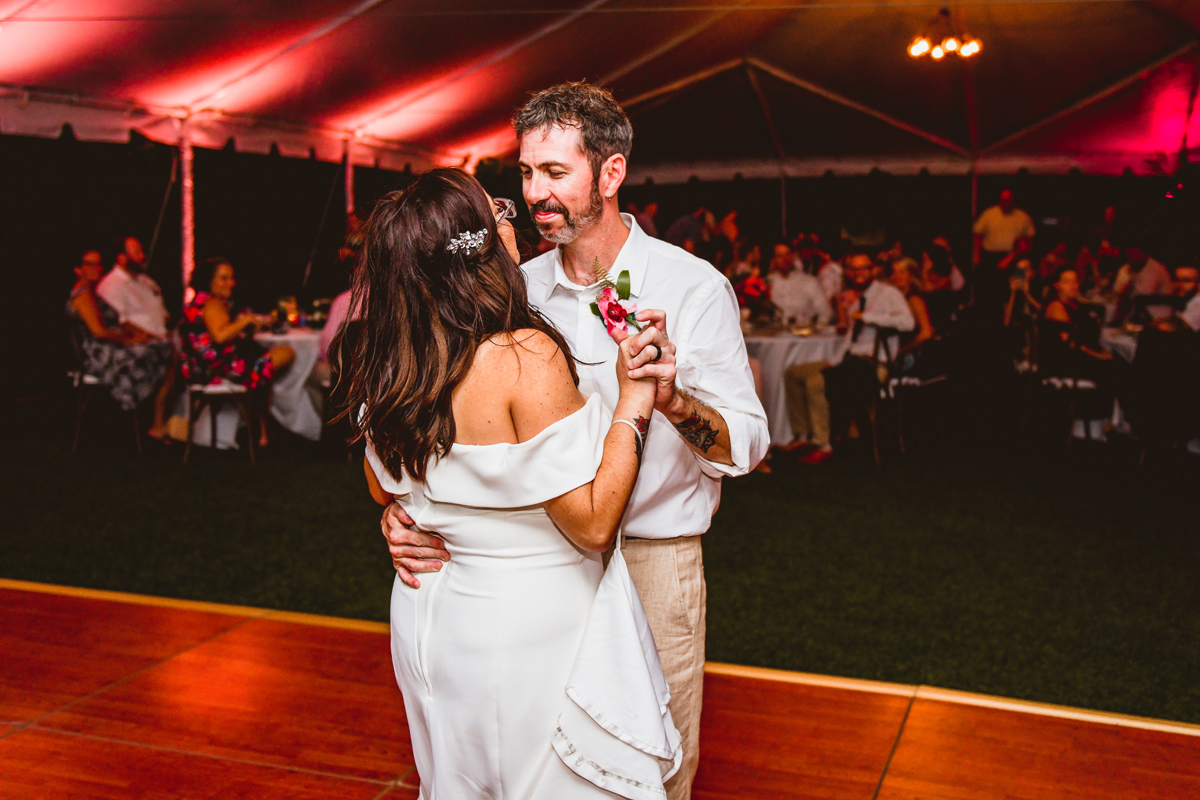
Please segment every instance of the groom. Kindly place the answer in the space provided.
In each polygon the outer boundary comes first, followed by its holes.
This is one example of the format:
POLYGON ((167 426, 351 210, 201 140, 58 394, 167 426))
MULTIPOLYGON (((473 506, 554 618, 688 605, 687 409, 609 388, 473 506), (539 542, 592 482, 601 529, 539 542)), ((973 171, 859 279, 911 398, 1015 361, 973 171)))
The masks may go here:
MULTIPOLYGON (((698 762, 698 738, 703 684, 706 592, 699 535, 708 529, 719 502, 721 477, 743 475, 759 463, 769 444, 766 416, 756 396, 741 333, 737 301, 728 281, 708 264, 674 246, 647 236, 629 215, 620 214, 617 193, 625 177, 633 132, 627 116, 607 91, 584 83, 569 83, 538 92, 515 116, 525 199, 541 235, 559 247, 525 264, 530 302, 562 332, 578 361, 581 393, 599 392, 608 407, 615 407, 618 395, 614 363, 619 349, 591 308, 597 294, 595 262, 615 279, 626 270, 642 331, 636 333, 632 377, 655 376, 659 389, 639 476, 624 520, 624 557, 645 609, 671 692, 670 710, 683 739, 682 769, 666 784, 670 800, 688 799, 698 762)), ((412 521, 395 503, 384 513, 383 530, 401 580, 419 587, 415 573, 435 571, 450 558, 439 538, 411 530, 412 521)))

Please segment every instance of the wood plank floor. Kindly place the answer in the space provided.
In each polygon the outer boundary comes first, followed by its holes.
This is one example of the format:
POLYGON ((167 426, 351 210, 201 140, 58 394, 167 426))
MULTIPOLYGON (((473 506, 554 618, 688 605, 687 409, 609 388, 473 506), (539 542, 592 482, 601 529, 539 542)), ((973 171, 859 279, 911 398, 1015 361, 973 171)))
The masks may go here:
MULTIPOLYGON (((43 586, 0 580, 0 798, 263 798, 416 800, 417 782, 402 703, 392 675, 385 625, 43 586)), ((975 800, 979 798, 1200 798, 1200 728, 905 686, 712 665, 706 675, 701 762, 693 796, 698 800, 812 798, 827 800, 975 800)))

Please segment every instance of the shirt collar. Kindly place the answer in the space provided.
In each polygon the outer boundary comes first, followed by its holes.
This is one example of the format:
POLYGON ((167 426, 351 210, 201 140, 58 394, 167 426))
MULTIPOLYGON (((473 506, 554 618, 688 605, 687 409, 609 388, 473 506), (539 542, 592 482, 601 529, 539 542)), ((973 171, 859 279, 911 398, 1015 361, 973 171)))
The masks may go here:
MULTIPOLYGON (((648 263, 650 238, 635 221, 632 215, 622 213, 621 218, 629 229, 629 234, 609 272, 614 280, 623 271, 627 270, 630 275, 630 297, 638 297, 642 290, 648 263)), ((549 300, 556 288, 560 286, 571 292, 577 292, 581 287, 569 280, 565 273, 562 261, 562 249, 558 246, 552 253, 553 277, 547 284, 544 302, 549 300)))

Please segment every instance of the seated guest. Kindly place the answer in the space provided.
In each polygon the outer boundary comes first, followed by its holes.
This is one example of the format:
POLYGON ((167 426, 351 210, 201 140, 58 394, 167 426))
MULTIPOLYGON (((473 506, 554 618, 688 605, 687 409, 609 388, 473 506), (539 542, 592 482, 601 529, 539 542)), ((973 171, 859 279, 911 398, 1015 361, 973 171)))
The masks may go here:
POLYGON ((97 378, 124 411, 135 411, 142 401, 155 394, 154 419, 148 434, 161 441, 166 439, 165 413, 171 386, 169 378, 173 365, 173 349, 169 340, 156 337, 131 324, 121 325, 117 311, 97 295, 96 288, 101 281, 102 257, 97 250, 89 250, 83 254, 80 265, 74 269, 77 278, 65 307, 73 326, 72 334, 82 362, 81 367, 84 372, 97 378))
MULTIPOLYGON (((1119 269, 1113 284, 1113 290, 1124 311, 1132 307, 1134 298, 1141 296, 1170 295, 1175 291, 1171 275, 1165 266, 1149 256, 1140 239, 1134 238, 1126 249, 1127 263, 1119 269)), ((1147 309, 1149 316, 1152 320, 1159 321, 1169 318, 1173 313, 1171 308, 1163 306, 1151 307, 1147 309)))
POLYGON ((1185 306, 1179 314, 1180 319, 1193 331, 1200 330, 1200 294, 1197 289, 1200 284, 1200 273, 1195 266, 1186 265, 1175 268, 1175 284, 1176 294, 1185 301, 1185 306))
POLYGON ((159 286, 145 271, 146 257, 140 241, 134 237, 126 237, 118 241, 112 270, 96 285, 96 294, 116 311, 121 324, 134 326, 156 339, 166 339, 168 315, 159 286))
POLYGON ((918 267, 913 258, 901 257, 891 262, 886 275, 888 282, 902 293, 907 301, 916 325, 911 331, 900 334, 900 354, 911 351, 933 338, 935 331, 926 303, 920 290, 916 275, 918 267))
POLYGON ((320 410, 324 404, 324 388, 332 380, 333 374, 330 352, 331 345, 346 323, 360 318, 360 310, 356 308, 352 315, 350 310, 351 292, 347 290, 337 295, 330 304, 327 321, 320 334, 318 345, 318 359, 306 383, 306 388, 316 408, 320 410))
POLYGON ((832 306, 836 298, 843 291, 844 285, 843 267, 828 253, 818 250, 814 250, 817 277, 827 298, 832 306))
POLYGON ((831 308, 818 279, 807 273, 787 242, 781 241, 774 245, 773 254, 767 279, 772 300, 782 313, 783 320, 789 324, 827 326, 831 317, 831 308))
POLYGON ((1010 294, 1004 310, 1004 326, 1008 330, 1011 343, 1011 356, 1017 360, 1027 360, 1032 357, 1033 334, 1036 322, 1042 312, 1042 305, 1035 297, 1036 293, 1032 287, 1035 278, 1032 262, 1027 259, 1021 259, 1010 272, 1010 294))
POLYGON ((954 289, 953 275, 956 268, 951 260, 948 250, 935 244, 922 254, 922 276, 925 289, 923 298, 931 325, 937 334, 945 334, 954 329, 957 323, 961 302, 958 290, 954 289))
MULTIPOLYGON (((271 323, 270 315, 258 315, 246 309, 233 318, 231 300, 236 281, 233 267, 226 259, 212 258, 197 265, 191 279, 191 287, 196 291, 195 297, 185 308, 180 330, 184 348, 183 371, 189 383, 217 384, 224 380, 252 389, 264 388, 273 380, 276 372, 291 363, 296 355, 287 345, 277 345, 268 350, 255 342, 248 332, 271 323)), ((264 402, 257 408, 260 419, 259 444, 265 447, 268 443, 264 402)))
POLYGON ((941 248, 945 253, 947 261, 950 265, 950 287, 953 292, 957 293, 962 292, 966 285, 966 279, 954 260, 951 246, 948 238, 944 236, 937 236, 931 242, 931 247, 941 248))
POLYGON ((735 246, 735 251, 743 254, 741 258, 731 261, 727 273, 729 280, 735 285, 753 275, 761 275, 762 247, 756 243, 750 243, 739 239, 735 246))
POLYGON ((1053 249, 1045 254, 1039 263, 1038 276, 1039 280, 1044 282, 1053 280, 1060 270, 1072 263, 1069 257, 1069 250, 1067 241, 1062 241, 1057 243, 1053 249))
POLYGON ((836 366, 823 362, 793 365, 785 373, 785 388, 792 427, 796 438, 788 449, 804 449, 800 462, 817 466, 832 457, 830 434, 841 434, 848 426, 856 411, 870 403, 879 386, 879 364, 874 362, 876 332, 872 324, 905 332, 914 330, 915 321, 907 301, 896 287, 874 280, 874 266, 870 255, 856 251, 844 260, 846 289, 839 297, 838 312, 839 328, 847 337, 846 354, 836 366))
POLYGON ((1101 380, 1111 376, 1108 364, 1114 357, 1100 346, 1100 324, 1081 306, 1078 274, 1072 266, 1060 271, 1053 286, 1055 295, 1046 306, 1039 341, 1040 370, 1044 375, 1063 376, 1101 380))

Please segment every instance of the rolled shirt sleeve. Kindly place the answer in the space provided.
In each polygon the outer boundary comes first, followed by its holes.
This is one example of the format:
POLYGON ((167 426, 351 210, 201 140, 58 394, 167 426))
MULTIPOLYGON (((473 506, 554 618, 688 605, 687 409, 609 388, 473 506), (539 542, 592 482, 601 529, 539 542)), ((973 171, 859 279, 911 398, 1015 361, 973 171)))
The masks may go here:
POLYGON ((711 461, 692 450, 702 471, 711 478, 732 477, 746 474, 762 460, 769 446, 769 435, 766 414, 756 394, 741 330, 738 304, 731 285, 724 277, 717 277, 704 292, 698 294, 681 315, 675 331, 667 330, 677 348, 677 373, 679 386, 720 413, 729 432, 732 466, 711 461))

